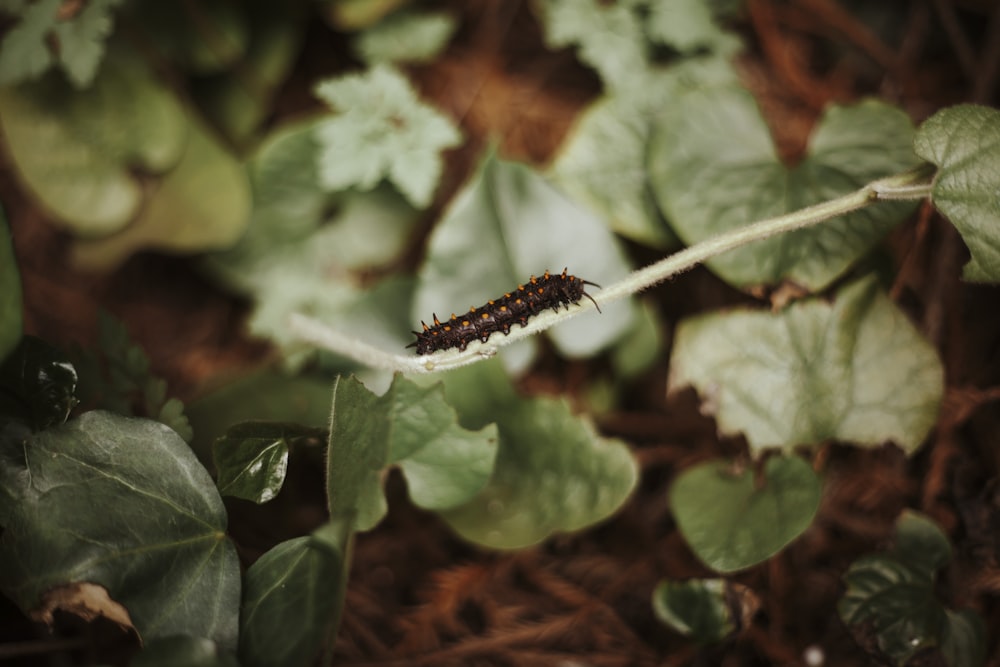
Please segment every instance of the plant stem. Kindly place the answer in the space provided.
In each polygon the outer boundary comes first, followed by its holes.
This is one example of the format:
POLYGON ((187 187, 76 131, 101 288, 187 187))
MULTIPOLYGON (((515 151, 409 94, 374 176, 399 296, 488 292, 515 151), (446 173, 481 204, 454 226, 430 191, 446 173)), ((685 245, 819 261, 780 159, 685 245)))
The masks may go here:
MULTIPOLYGON (((879 201, 917 200, 930 196, 934 166, 925 164, 911 170, 873 182, 850 194, 787 214, 764 220, 726 232, 686 248, 658 262, 634 272, 624 279, 592 295, 597 304, 604 305, 640 292, 684 272, 705 261, 729 251, 776 235, 801 229, 847 214, 879 201)), ((463 366, 496 354, 498 348, 541 331, 584 312, 593 306, 588 302, 582 302, 577 306, 557 312, 547 311, 536 316, 526 326, 514 329, 506 336, 494 336, 486 343, 472 342, 466 351, 448 350, 421 356, 392 354, 332 330, 321 322, 298 313, 291 315, 290 328, 303 339, 353 359, 367 366, 412 373, 438 372, 463 366)))

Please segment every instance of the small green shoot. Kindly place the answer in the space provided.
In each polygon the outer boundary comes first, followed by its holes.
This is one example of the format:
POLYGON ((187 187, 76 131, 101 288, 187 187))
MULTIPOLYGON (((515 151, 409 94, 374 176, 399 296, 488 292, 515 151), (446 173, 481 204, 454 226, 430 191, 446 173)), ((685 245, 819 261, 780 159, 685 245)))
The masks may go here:
POLYGON ((236 424, 230 427, 224 436, 213 443, 213 460, 217 475, 217 485, 222 495, 240 498, 260 504, 270 501, 278 494, 285 480, 290 444, 296 440, 322 438, 326 433, 320 430, 290 423, 263 422, 255 421, 236 424))

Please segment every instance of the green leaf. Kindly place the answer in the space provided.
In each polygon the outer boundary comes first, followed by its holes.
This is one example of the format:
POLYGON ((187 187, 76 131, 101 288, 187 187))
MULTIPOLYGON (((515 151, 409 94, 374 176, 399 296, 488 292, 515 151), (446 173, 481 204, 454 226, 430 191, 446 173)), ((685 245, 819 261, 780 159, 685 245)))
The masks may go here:
POLYGON ((22 335, 22 295, 20 277, 12 239, 4 211, 0 207, 0 365, 4 361, 17 345, 22 335))
POLYGON ((703 644, 718 642, 733 633, 737 627, 726 599, 727 591, 727 581, 723 579, 693 579, 686 581, 661 581, 654 591, 652 600, 654 613, 659 620, 681 634, 690 637, 703 644))
POLYGON ((575 45, 579 59, 594 68, 606 86, 613 90, 627 86, 628 82, 648 70, 649 46, 646 42, 640 18, 627 3, 606 3, 595 0, 542 0, 536 4, 540 12, 547 44, 554 49, 575 45))
POLYGON ((914 141, 915 150, 920 157, 932 162, 939 167, 933 186, 932 199, 935 206, 954 224, 968 246, 972 257, 964 271, 965 280, 980 282, 1000 282, 1000 173, 1000 110, 972 105, 961 105, 940 111, 922 124, 914 141))
POLYGON ((234 655, 228 651, 220 650, 216 643, 206 638, 190 636, 171 636, 146 643, 141 651, 130 660, 129 667, 207 667, 240 667, 234 655))
POLYGON ((721 47, 731 49, 737 45, 736 39, 721 31, 716 25, 712 15, 711 4, 700 0, 673 0, 669 2, 650 2, 647 30, 653 40, 672 47, 682 52, 689 52, 702 48, 716 48, 721 47))
POLYGON ((552 165, 551 174, 556 183, 570 195, 608 219, 614 231, 636 241, 659 248, 676 244, 676 238, 660 215, 647 180, 646 157, 650 131, 650 121, 629 102, 616 97, 605 97, 590 107, 576 123, 552 165))
POLYGON ((71 82, 78 88, 85 88, 93 82, 105 51, 104 41, 113 33, 114 23, 111 14, 113 9, 122 3, 122 0, 90 0, 71 21, 58 21, 53 27, 59 46, 59 61, 71 82))
POLYGON ((111 269, 139 250, 150 248, 178 253, 190 253, 230 246, 241 236, 248 222, 251 206, 250 188, 244 167, 200 122, 192 121, 185 149, 177 165, 163 177, 154 193, 147 199, 137 219, 124 230, 100 240, 78 241, 74 251, 74 261, 90 269, 111 269))
POLYGON ((387 511, 381 484, 385 468, 397 464, 405 477, 413 503, 425 509, 442 510, 461 504, 480 491, 491 477, 497 452, 496 427, 487 426, 475 432, 458 427, 454 411, 445 401, 440 387, 422 388, 398 375, 384 396, 374 396, 355 378, 338 379, 335 384, 332 410, 327 482, 330 513, 332 517, 356 516, 356 530, 367 530, 375 526, 387 511))
POLYGON ((104 586, 114 600, 125 606, 142 640, 185 634, 208 637, 225 649, 235 648, 240 587, 239 564, 235 549, 225 534, 226 513, 212 480, 188 447, 174 432, 157 422, 92 411, 64 425, 39 432, 23 443, 18 487, 9 490, 17 499, 0 540, 0 588, 26 612, 35 608, 49 589, 84 581, 104 586))
MULTIPOLYGON (((750 95, 741 88, 715 87, 682 94, 661 117, 650 148, 650 177, 658 201, 676 233, 686 244, 693 244, 729 230, 847 194, 875 179, 915 166, 910 121, 902 111, 876 101, 866 101, 852 107, 831 107, 816 126, 805 158, 792 169, 779 162, 766 125, 750 95)), ((813 227, 759 241, 706 262, 709 268, 729 283, 742 289, 789 280, 812 291, 822 290, 841 275, 916 207, 914 202, 889 202, 871 206, 813 227)))
POLYGON ((0 53, 0 85, 7 85, 37 78, 54 64, 59 64, 75 87, 84 89, 93 81, 104 53, 104 42, 113 30, 112 9, 120 4, 122 0, 93 0, 77 10, 74 16, 68 18, 60 17, 59 13, 64 9, 60 0, 39 0, 15 9, 21 20, 4 36, 0 53))
POLYGON ((719 572, 728 573, 751 567, 773 556, 804 532, 811 523, 818 509, 821 496, 821 482, 809 465, 800 458, 777 456, 765 460, 762 483, 755 481, 752 470, 734 471, 729 463, 712 461, 687 469, 675 480, 670 491, 670 503, 680 531, 693 551, 707 566, 719 572))
POLYGON ((324 644, 332 645, 347 585, 347 567, 349 543, 348 522, 330 522, 310 535, 280 543, 262 556, 247 570, 242 609, 239 654, 244 667, 269 667, 275 665, 294 667, 315 664, 316 656, 324 644))
POLYGON ((573 415, 565 401, 547 398, 520 399, 496 362, 484 362, 449 373, 445 381, 446 396, 460 413, 464 427, 474 428, 493 420, 499 430, 500 446, 493 475, 486 487, 465 505, 444 511, 441 516, 464 538, 492 548, 516 549, 540 542, 554 533, 580 530, 606 518, 618 510, 631 494, 638 480, 638 465, 623 442, 599 437, 589 420, 573 415))
POLYGON ((392 15, 364 32, 356 39, 354 47, 360 58, 370 65, 388 62, 408 62, 423 63, 434 59, 445 46, 457 27, 457 22, 452 16, 441 12, 412 12, 404 11, 392 15))
MULTIPOLYGON (((560 271, 565 267, 576 276, 605 286, 627 275, 631 267, 611 233, 599 219, 564 196, 529 167, 497 159, 492 154, 486 157, 470 183, 455 197, 431 236, 414 303, 413 323, 430 319, 431 313, 463 312, 510 291, 533 275, 541 275, 545 270, 560 271)), ((602 308, 604 314, 592 311, 547 331, 560 351, 569 356, 587 356, 610 344, 632 326, 635 308, 630 302, 619 301, 602 308)))
POLYGON ((217 484, 221 494, 249 500, 261 504, 269 501, 277 495, 283 484, 286 474, 290 442, 301 437, 315 437, 321 432, 316 429, 290 423, 252 421, 234 425, 213 444, 213 457, 218 476, 217 484))
POLYGON ((741 310, 704 315, 686 320, 676 330, 669 386, 671 392, 689 384, 697 388, 705 401, 704 411, 714 413, 721 431, 729 434, 744 433, 755 456, 770 448, 790 449, 800 444, 815 444, 834 439, 864 446, 877 446, 891 440, 909 454, 916 450, 935 423, 943 392, 943 370, 936 352, 870 278, 847 285, 839 291, 833 304, 817 299, 798 302, 777 313, 741 310))
POLYGON ((953 667, 982 665, 986 656, 985 629, 982 619, 970 611, 954 613, 944 607, 934 594, 934 574, 950 559, 950 546, 946 536, 928 519, 914 512, 905 511, 896 522, 896 546, 885 554, 865 556, 854 562, 844 576, 847 589, 837 606, 840 617, 855 633, 875 634, 879 651, 898 665, 904 665, 917 653, 936 646, 941 651, 946 663, 953 667), (927 552, 912 550, 920 547, 927 548, 927 552))
POLYGON ((120 57, 108 59, 92 88, 78 93, 54 76, 17 87, 0 88, 0 121, 9 154, 23 183, 56 218, 78 234, 90 236, 108 235, 125 227, 135 216, 142 202, 142 187, 133 170, 158 173, 172 167, 182 155, 188 130, 184 113, 167 89, 156 83, 140 64, 120 57))
POLYGON ((390 180, 413 205, 422 208, 430 204, 443 167, 440 151, 460 144, 461 134, 447 117, 421 102, 407 80, 393 67, 381 65, 361 74, 353 74, 320 82, 315 89, 316 95, 334 109, 336 115, 322 123, 316 130, 321 149, 319 160, 320 179, 327 189, 338 190, 353 186, 366 190, 374 187, 384 178, 390 180))
POLYGON ((13 421, 24 424, 36 431, 64 422, 77 402, 75 395, 78 377, 73 366, 62 352, 33 336, 27 335, 21 338, 18 345, 0 366, 0 424, 13 421))
POLYGON ((326 15, 329 21, 334 27, 344 31, 352 31, 366 28, 377 23, 387 15, 410 2, 412 0, 337 0, 326 4, 326 15))

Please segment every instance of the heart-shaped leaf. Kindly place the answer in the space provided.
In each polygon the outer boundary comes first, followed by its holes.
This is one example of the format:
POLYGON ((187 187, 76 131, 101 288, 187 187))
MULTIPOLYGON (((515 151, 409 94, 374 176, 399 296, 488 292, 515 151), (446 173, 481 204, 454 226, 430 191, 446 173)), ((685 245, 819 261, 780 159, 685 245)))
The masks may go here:
POLYGON ((26 612, 35 609, 48 589, 76 582, 90 582, 104 586, 115 601, 125 606, 142 640, 181 634, 210 638, 224 648, 235 649, 240 591, 240 570, 236 550, 225 534, 226 511, 209 475, 177 433, 157 422, 92 411, 68 423, 37 433, 23 442, 5 441, 0 446, 18 451, 21 470, 10 493, 17 499, 0 538, 0 588, 26 612))
POLYGON ((933 186, 932 202, 956 226, 969 248, 972 258, 965 268, 964 277, 968 280, 982 282, 1000 282, 1000 110, 975 105, 963 105, 941 110, 921 125, 914 142, 916 153, 939 167, 933 186))
POLYGON ((542 541, 554 533, 578 530, 604 519, 619 509, 630 495, 638 479, 638 465, 623 442, 600 437, 588 421, 573 414, 564 401, 547 398, 521 399, 497 362, 484 362, 450 372, 445 380, 445 390, 449 401, 459 411, 463 425, 472 428, 494 421, 499 429, 500 445, 495 471, 486 488, 464 505, 441 513, 447 522, 465 538, 490 547, 506 549, 521 548, 542 541))
POLYGON ((751 470, 734 471, 728 463, 711 461, 686 470, 675 480, 670 491, 670 501, 679 529, 698 558, 714 570, 725 573, 738 571, 760 563, 778 552, 802 533, 811 523, 819 505, 821 494, 821 482, 807 463, 800 458, 776 456, 765 461, 762 481, 758 484, 751 470))
POLYGON ((241 664, 247 667, 269 667, 275 665, 295 667, 315 664, 317 654, 324 644, 333 642, 346 590, 349 532, 349 522, 332 522, 323 526, 311 535, 290 540, 279 544, 259 558, 247 571, 242 605, 239 653, 241 664))
POLYGON ((758 455, 767 448, 790 448, 835 439, 874 447, 891 440, 909 453, 915 452, 935 422, 943 391, 943 370, 934 348, 919 334, 901 311, 881 292, 874 280, 866 279, 843 287, 832 305, 817 299, 794 303, 781 312, 739 311, 716 313, 685 320, 676 331, 669 384, 670 390, 693 384, 705 400, 704 411, 715 414, 721 432, 745 434, 753 452, 758 455))
MULTIPOLYGON (((831 107, 816 126, 804 161, 790 169, 778 160, 766 125, 750 94, 738 88, 714 87, 682 94, 661 117, 650 148, 650 178, 658 201, 673 228, 685 243, 693 244, 729 230, 847 194, 875 179, 908 169, 918 163, 911 147, 913 129, 904 112, 874 100, 851 107, 831 107)), ((871 206, 816 226, 757 242, 707 261, 709 268, 735 287, 746 288, 788 280, 815 291, 827 286, 877 243, 885 233, 914 210, 913 202, 890 202, 871 206)))
POLYGON ((445 401, 440 387, 422 388, 397 375, 390 389, 381 397, 374 395, 355 378, 338 378, 334 386, 327 474, 329 509, 332 517, 354 516, 356 530, 367 530, 375 526, 386 513, 386 502, 382 490, 382 478, 387 467, 394 464, 400 467, 414 503, 427 509, 442 510, 464 503, 482 489, 490 478, 497 453, 496 426, 486 426, 475 432, 459 427, 454 411, 445 401))

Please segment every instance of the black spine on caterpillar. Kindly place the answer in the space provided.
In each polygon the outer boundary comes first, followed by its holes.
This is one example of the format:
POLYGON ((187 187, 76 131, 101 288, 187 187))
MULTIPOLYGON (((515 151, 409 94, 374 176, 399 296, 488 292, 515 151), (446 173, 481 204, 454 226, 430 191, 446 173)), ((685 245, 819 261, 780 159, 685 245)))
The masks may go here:
POLYGON ((456 347, 461 351, 465 350, 470 341, 477 339, 485 343, 492 334, 498 331, 508 335, 513 324, 526 325, 530 317, 549 308, 557 311, 561 305, 568 309, 570 303, 576 304, 585 297, 591 300, 600 313, 600 308, 592 296, 584 290, 587 285, 600 286, 568 274, 565 268, 561 274, 553 275, 547 271, 539 278, 532 276, 527 283, 479 308, 472 307, 467 314, 460 316, 453 314, 449 320, 442 323, 434 313, 432 326, 421 321, 423 331, 413 331, 418 339, 406 347, 415 347, 417 354, 422 355, 456 347))

